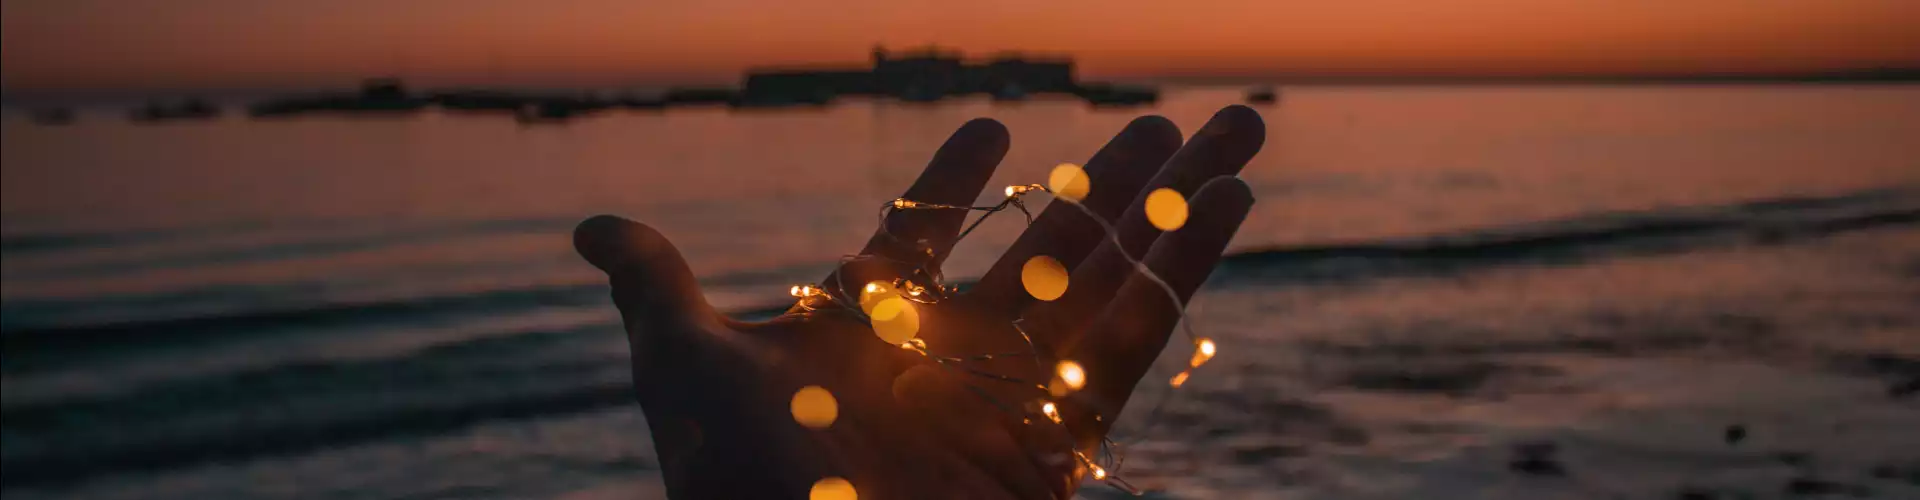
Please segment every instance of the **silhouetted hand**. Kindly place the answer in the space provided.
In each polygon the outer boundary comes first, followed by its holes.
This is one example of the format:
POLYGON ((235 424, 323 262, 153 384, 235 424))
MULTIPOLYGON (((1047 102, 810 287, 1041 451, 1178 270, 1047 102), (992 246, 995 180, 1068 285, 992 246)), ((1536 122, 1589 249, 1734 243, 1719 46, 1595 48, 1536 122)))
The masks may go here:
MULTIPOLYGON (((648 226, 609 215, 583 221, 574 234, 576 250, 607 274, 629 338, 638 400, 650 424, 669 496, 681 499, 806 498, 814 482, 829 475, 849 479, 862 500, 938 498, 1068 498, 1088 472, 1070 454, 1076 448, 1090 455, 1176 327, 1179 313, 1161 288, 1138 276, 1085 213, 1063 203, 1052 203, 971 290, 935 304, 919 306, 919 335, 937 355, 964 355, 1027 350, 1010 322, 1021 318, 1048 368, 1061 359, 1077 360, 1088 373, 1084 389, 1057 400, 1064 425, 994 403, 1031 401, 1046 396, 1035 388, 973 377, 943 369, 917 353, 879 340, 862 318, 828 308, 752 324, 724 318, 707 304, 686 262, 666 238, 648 226), (1033 255, 1053 256, 1072 272, 1065 296, 1043 303, 1022 287, 1021 268, 1033 255), (827 388, 838 400, 838 419, 817 431, 796 423, 788 408, 796 390, 811 384, 827 388)), ((1187 300, 1205 280, 1254 201, 1247 186, 1233 176, 1260 149, 1265 127, 1253 110, 1235 105, 1219 112, 1183 147, 1178 128, 1162 117, 1143 117, 1132 122, 1085 165, 1092 187, 1083 203, 1118 227, 1120 241, 1187 300), (1142 207, 1145 194, 1159 187, 1173 187, 1191 200, 1185 227, 1164 234, 1149 223, 1142 207)), ((972 205, 1009 146, 1006 129, 994 120, 978 119, 964 125, 945 143, 903 198, 954 205, 972 205)), ((969 213, 961 210, 903 210, 888 217, 892 238, 877 232, 860 253, 886 257, 846 265, 822 283, 862 284, 907 273, 886 259, 939 265, 969 213), (933 249, 929 255, 902 240, 933 249)), ((995 360, 985 370, 1030 380, 1051 379, 1030 358, 995 360)), ((740 245, 755 244, 753 235, 740 235, 740 245)))

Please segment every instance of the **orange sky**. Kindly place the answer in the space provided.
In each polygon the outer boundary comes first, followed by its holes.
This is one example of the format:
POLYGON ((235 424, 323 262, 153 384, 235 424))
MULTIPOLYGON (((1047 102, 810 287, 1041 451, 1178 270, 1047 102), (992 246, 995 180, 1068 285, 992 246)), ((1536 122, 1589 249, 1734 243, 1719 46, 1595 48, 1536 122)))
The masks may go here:
POLYGON ((9 89, 342 86, 371 75, 400 75, 420 82, 577 85, 729 82, 748 65, 860 61, 875 41, 898 46, 938 43, 977 53, 1016 49, 1073 54, 1086 77, 1113 78, 1176 76, 1267 76, 1291 73, 1438 74, 1505 74, 1757 72, 1920 65, 1920 0, 845 0, 544 0, 7 0, 0 4, 0 84, 9 89))

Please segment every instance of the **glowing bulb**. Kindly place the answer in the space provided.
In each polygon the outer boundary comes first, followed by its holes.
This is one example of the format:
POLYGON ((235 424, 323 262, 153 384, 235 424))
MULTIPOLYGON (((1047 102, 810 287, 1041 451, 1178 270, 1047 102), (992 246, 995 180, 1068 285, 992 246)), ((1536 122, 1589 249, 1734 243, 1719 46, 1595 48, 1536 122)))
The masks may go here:
POLYGON ((884 290, 884 285, 878 281, 867 283, 864 288, 864 293, 871 294, 878 293, 884 290))
POLYGON ((1145 202, 1146 212, 1149 222, 1157 228, 1163 231, 1174 231, 1183 226, 1188 216, 1188 206, 1186 201, 1180 193, 1170 188, 1160 188, 1150 193, 1145 202))
POLYGON ((1173 376, 1169 383, 1172 388, 1179 388, 1188 380, 1190 373, 1186 371, 1183 371, 1173 376))
POLYGON ((1091 472, 1092 478, 1096 480, 1104 480, 1107 476, 1107 472, 1101 467, 1097 465, 1089 463, 1088 466, 1091 472))
POLYGON ((790 410, 795 421, 806 427, 818 430, 828 428, 837 418, 838 412, 836 399, 830 392, 819 386, 810 386, 802 388, 795 393, 790 403, 790 410))
POLYGON ((1085 171, 1080 166, 1069 163, 1063 163, 1056 166, 1049 174, 1047 187, 1056 197, 1078 202, 1085 198, 1090 190, 1090 179, 1085 171))
POLYGON ((903 199, 897 199, 892 202, 892 206, 897 209, 901 209, 914 208, 918 206, 918 203, 913 201, 902 198, 903 199))
POLYGON ((803 296, 800 285, 795 285, 790 288, 790 294, 795 297, 801 297, 803 296))
POLYGON ((1044 301, 1052 301, 1062 296, 1069 286, 1069 276, 1067 271, 1059 261, 1046 255, 1036 255, 1028 260, 1023 266, 1021 273, 1022 284, 1028 293, 1035 298, 1044 301))
POLYGON ((1042 413, 1055 423, 1061 423, 1062 419, 1059 414, 1055 403, 1051 402, 1046 402, 1041 406, 1042 413))
POLYGON ((1059 379, 1068 390, 1077 390, 1083 387, 1086 382, 1086 375, 1083 367, 1074 361, 1068 360, 1064 360, 1057 363, 1056 370, 1059 379))
POLYGON ((814 483, 809 492, 809 500, 858 500, 857 492, 851 483, 845 479, 837 477, 826 477, 814 483))
POLYGON ((1217 347, 1211 339, 1205 338, 1200 338, 1196 343, 1196 349, 1190 361, 1190 366, 1197 368, 1212 358, 1217 351, 1217 347))
POLYGON ((887 344, 899 345, 917 336, 919 320, 917 311, 908 300, 895 296, 890 296, 879 301, 874 305, 870 314, 871 323, 875 334, 887 344))
POLYGON ((790 295, 800 298, 825 295, 824 291, 818 287, 813 285, 808 284, 806 285, 795 285, 790 288, 790 295))

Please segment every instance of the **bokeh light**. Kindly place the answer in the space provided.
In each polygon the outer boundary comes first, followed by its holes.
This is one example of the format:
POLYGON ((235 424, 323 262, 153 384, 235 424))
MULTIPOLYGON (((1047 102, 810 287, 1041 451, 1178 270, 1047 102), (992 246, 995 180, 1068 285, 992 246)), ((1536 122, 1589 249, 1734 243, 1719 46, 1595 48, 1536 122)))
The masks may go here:
POLYGON ((1059 381, 1067 388, 1073 390, 1077 390, 1083 387, 1086 382, 1086 375, 1082 366, 1076 362, 1071 360, 1064 360, 1057 363, 1056 370, 1059 381))
POLYGON ((826 477, 813 484, 809 494, 809 500, 858 500, 857 492, 851 483, 845 479, 837 477, 826 477))
POLYGON ((919 325, 918 311, 913 307, 912 302, 897 296, 890 296, 878 301, 871 309, 870 316, 874 333, 883 341, 893 345, 900 345, 917 336, 919 325))
POLYGON ((1150 223, 1155 227, 1163 231, 1174 231, 1183 226, 1188 217, 1188 205, 1184 197, 1178 192, 1169 188, 1160 188, 1150 193, 1145 202, 1146 214, 1150 223))
POLYGON ((1063 163, 1056 166, 1050 173, 1048 179, 1048 188, 1055 197, 1076 201, 1084 199, 1090 191, 1090 178, 1080 166, 1069 163, 1063 163))
POLYGON ((830 392, 819 386, 806 386, 796 392, 791 401, 790 410, 795 421, 806 427, 814 429, 824 429, 830 426, 837 418, 838 412, 836 399, 830 392))
POLYGON ((1023 286, 1031 296, 1042 301, 1052 301, 1063 295, 1068 288, 1069 276, 1063 265, 1053 257, 1038 255, 1029 259, 1023 266, 1021 276, 1023 286))

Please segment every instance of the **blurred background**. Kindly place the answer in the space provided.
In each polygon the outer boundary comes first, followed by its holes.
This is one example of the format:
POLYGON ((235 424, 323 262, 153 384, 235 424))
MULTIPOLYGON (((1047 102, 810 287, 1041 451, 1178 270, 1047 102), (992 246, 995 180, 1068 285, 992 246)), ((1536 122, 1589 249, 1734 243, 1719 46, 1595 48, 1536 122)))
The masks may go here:
MULTIPOLYGON (((993 185, 1038 182, 1055 163, 1083 161, 1134 116, 1160 113, 1191 133, 1222 105, 1250 104, 1268 121, 1267 147, 1242 174, 1261 199, 1194 308, 1192 322, 1228 348, 1171 401, 1157 428, 1135 432, 1126 474, 1160 498, 1920 498, 1920 84, 1920 4, 1904 0, 1754 1, 1538 0, 821 2, 5 0, 0 221, 0 484, 7 498, 662 498, 657 461, 631 390, 626 348, 600 276, 571 253, 569 230, 589 214, 616 213, 657 226, 679 245, 721 309, 761 317, 788 305, 787 284, 815 280, 872 232, 876 207, 904 189, 951 130, 974 116, 1000 119, 1014 139, 993 185)), ((999 218, 958 248, 947 275, 976 277, 1022 228, 999 218)), ((1095 484, 1082 497, 1118 497, 1095 484)))

